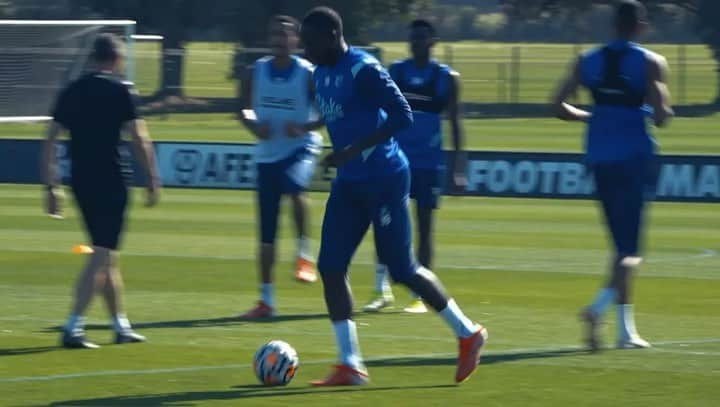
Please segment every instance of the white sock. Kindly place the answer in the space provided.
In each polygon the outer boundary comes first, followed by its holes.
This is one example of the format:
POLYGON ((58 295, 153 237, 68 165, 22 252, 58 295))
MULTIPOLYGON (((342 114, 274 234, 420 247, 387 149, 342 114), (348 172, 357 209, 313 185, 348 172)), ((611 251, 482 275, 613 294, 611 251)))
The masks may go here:
POLYGON ((125 314, 118 314, 111 317, 111 323, 113 328, 115 332, 119 333, 131 331, 132 329, 130 322, 125 314))
POLYGON ((297 239, 297 255, 298 257, 310 260, 312 259, 309 248, 310 244, 309 239, 303 236, 297 239))
POLYGON ((69 333, 82 332, 84 329, 84 317, 80 315, 74 314, 70 314, 64 326, 64 330, 69 333))
POLYGON ((450 299, 446 308, 440 311, 441 316, 451 328, 457 337, 462 338, 468 337, 474 334, 477 328, 476 324, 466 317, 453 299, 450 299))
POLYGON ((332 323, 335 334, 340 363, 357 370, 364 371, 365 367, 360 353, 356 325, 354 321, 350 320, 345 320, 332 323))
POLYGON ((387 266, 383 264, 377 263, 375 267, 375 293, 390 293, 391 291, 387 270, 387 266))
POLYGON ((267 305, 274 308, 274 302, 273 283, 264 283, 260 285, 260 294, 261 300, 267 305))
POLYGON ((637 330, 635 324, 633 308, 633 304, 618 304, 617 307, 618 339, 627 339, 634 338, 638 336, 637 330))
POLYGON ((597 293, 595 298, 593 302, 589 307, 590 311, 597 316, 603 315, 607 308, 611 303, 615 301, 616 295, 616 290, 611 288, 601 288, 597 293))

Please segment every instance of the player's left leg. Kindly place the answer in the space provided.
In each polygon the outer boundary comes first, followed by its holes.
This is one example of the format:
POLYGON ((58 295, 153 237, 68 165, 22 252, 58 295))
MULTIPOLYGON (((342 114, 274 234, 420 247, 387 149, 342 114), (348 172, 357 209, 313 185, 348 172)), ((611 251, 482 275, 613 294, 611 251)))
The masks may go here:
POLYGON ((115 333, 115 343, 120 344, 129 343, 144 342, 147 338, 134 332, 124 310, 123 303, 123 282, 119 270, 117 258, 117 252, 125 221, 125 211, 128 198, 127 191, 124 189, 123 193, 117 192, 117 199, 105 204, 103 214, 102 228, 95 235, 93 241, 95 251, 101 253, 103 260, 96 274, 96 284, 102 294, 109 313, 112 327, 115 333))
POLYGON ((446 292, 441 282, 433 272, 417 264, 412 256, 410 218, 408 208, 409 181, 407 173, 400 173, 388 182, 373 210, 373 226, 376 250, 381 261, 386 264, 393 280, 404 285, 422 297, 426 303, 438 313, 453 331, 459 342, 459 353, 455 381, 461 382, 468 378, 475 370, 478 363, 480 352, 487 339, 487 330, 469 319, 451 297, 446 292))
MULTIPOLYGON (((417 236, 417 260, 425 269, 431 269, 434 256, 433 228, 435 211, 438 208, 444 182, 444 171, 436 169, 414 169, 411 173, 411 196, 415 201, 415 205, 417 236)), ((404 310, 410 313, 426 313, 427 309, 420 296, 413 292, 411 294, 413 298, 411 302, 404 310)))
POLYGON ((284 183, 283 192, 291 196, 292 211, 297 233, 297 252, 295 266, 295 279, 300 282, 312 283, 317 281, 314 258, 310 250, 310 242, 308 230, 309 218, 309 200, 305 193, 314 173, 316 162, 316 154, 310 149, 303 147, 287 160, 284 183))
POLYGON ((352 183, 334 181, 328 200, 322 227, 321 245, 318 261, 318 267, 323 283, 324 297, 337 343, 339 363, 327 378, 311 382, 315 386, 357 385, 367 383, 368 375, 360 352, 356 326, 352 318, 353 301, 347 274, 350 261, 367 230, 370 220, 364 203, 363 192, 367 187, 367 183, 352 183))

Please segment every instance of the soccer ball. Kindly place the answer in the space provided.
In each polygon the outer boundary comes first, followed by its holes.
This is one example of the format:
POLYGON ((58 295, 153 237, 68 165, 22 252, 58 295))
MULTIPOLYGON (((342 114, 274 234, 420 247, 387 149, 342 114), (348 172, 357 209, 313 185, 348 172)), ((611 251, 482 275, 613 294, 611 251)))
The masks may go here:
POLYGON ((286 342, 278 340, 273 340, 261 346, 255 354, 253 365, 255 375, 262 384, 270 386, 281 386, 286 385, 291 381, 295 374, 299 365, 299 360, 296 352, 294 348, 286 342))

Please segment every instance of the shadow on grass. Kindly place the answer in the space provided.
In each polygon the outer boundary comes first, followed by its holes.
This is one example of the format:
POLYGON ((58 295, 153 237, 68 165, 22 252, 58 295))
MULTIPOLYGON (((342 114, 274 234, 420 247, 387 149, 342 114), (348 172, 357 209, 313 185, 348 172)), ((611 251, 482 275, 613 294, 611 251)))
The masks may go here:
MULTIPOLYGON (((481 355, 480 366, 494 364, 525 360, 585 355, 589 352, 576 348, 568 348, 566 349, 540 350, 536 351, 520 352, 494 353, 481 355)), ((377 360, 371 360, 366 362, 367 366, 372 367, 398 367, 431 366, 456 365, 456 357, 402 357, 400 358, 385 358, 377 360)))
POLYGON ((63 348, 57 346, 44 346, 40 347, 36 347, 16 348, 0 349, 0 357, 7 356, 11 356, 26 355, 42 353, 58 350, 63 348))
POLYGON ((261 385, 235 386, 233 390, 184 392, 161 394, 135 395, 88 399, 60 401, 48 404, 53 407, 66 406, 186 406, 199 405, 212 400, 228 400, 248 398, 256 399, 294 396, 311 394, 346 393, 364 393, 389 391, 422 390, 448 388, 453 388, 457 386, 450 384, 418 386, 394 386, 382 387, 364 386, 323 389, 308 387, 295 388, 273 387, 266 387, 261 385))
MULTIPOLYGON (((261 324, 265 323, 284 322, 327 319, 327 314, 323 313, 318 313, 314 314, 297 314, 279 315, 274 317, 249 321, 240 317, 226 317, 203 319, 175 320, 169 321, 141 322, 137 322, 133 323, 133 327, 139 330, 144 329, 181 328, 196 328, 222 326, 243 325, 259 323, 261 324)), ((85 326, 85 330, 97 330, 110 329, 110 326, 106 324, 92 324, 85 326)), ((44 329, 43 332, 59 332, 63 326, 52 326, 44 329)))

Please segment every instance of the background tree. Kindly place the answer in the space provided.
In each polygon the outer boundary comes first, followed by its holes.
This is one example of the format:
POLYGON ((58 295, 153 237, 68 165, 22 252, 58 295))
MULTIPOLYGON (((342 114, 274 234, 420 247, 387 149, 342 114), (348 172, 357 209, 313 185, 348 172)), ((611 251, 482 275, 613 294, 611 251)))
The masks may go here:
MULTIPOLYGON (((563 21, 576 24, 577 27, 583 27, 583 15, 587 14, 588 9, 598 5, 614 5, 617 1, 607 0, 596 0, 592 1, 578 0, 505 0, 502 7, 508 18, 510 27, 519 27, 540 19, 548 21, 563 21)), ((718 73, 718 86, 715 104, 720 105, 720 1, 716 0, 645 0, 641 1, 648 7, 651 21, 668 8, 679 7, 693 14, 695 21, 695 31, 702 42, 708 46, 717 64, 715 69, 718 73)))
POLYGON ((222 12, 221 6, 226 5, 229 1, 213 0, 173 0, 155 1, 133 0, 71 0, 76 6, 83 7, 103 18, 115 18, 132 19, 138 21, 138 29, 144 32, 157 33, 163 36, 162 44, 161 85, 156 97, 179 96, 183 95, 182 81, 186 42, 190 40, 194 30, 211 27, 216 19, 222 12))

